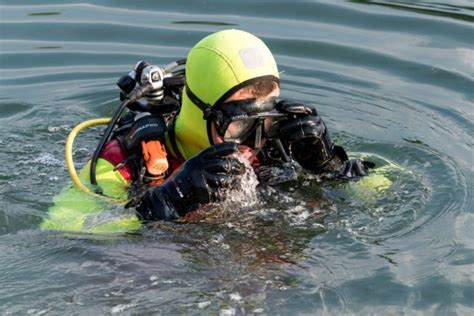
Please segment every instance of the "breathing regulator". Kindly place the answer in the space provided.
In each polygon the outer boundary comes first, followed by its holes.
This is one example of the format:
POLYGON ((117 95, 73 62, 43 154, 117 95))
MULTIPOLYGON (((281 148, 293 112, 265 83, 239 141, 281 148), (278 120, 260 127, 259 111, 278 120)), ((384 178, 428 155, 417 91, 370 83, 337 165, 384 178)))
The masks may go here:
POLYGON ((136 64, 134 70, 119 79, 117 84, 121 90, 120 97, 121 101, 132 98, 136 101, 141 97, 145 97, 147 105, 143 107, 150 109, 150 108, 163 105, 163 100, 165 96, 165 91, 177 87, 182 87, 184 84, 184 69, 181 69, 174 71, 177 67, 184 64, 186 60, 179 60, 168 65, 162 68, 156 65, 152 65, 145 61, 141 61, 136 64))
POLYGON ((102 194, 102 190, 97 183, 96 174, 96 168, 99 157, 105 145, 119 128, 119 123, 126 108, 133 113, 133 120, 127 124, 131 131, 125 136, 124 145, 128 151, 137 151, 141 147, 147 173, 156 179, 161 179, 168 168, 166 153, 163 146, 164 140, 163 136, 166 130, 166 120, 179 109, 182 89, 185 82, 185 58, 162 67, 143 61, 138 62, 130 73, 119 78, 117 84, 120 89, 120 97, 121 103, 111 118, 94 119, 82 123, 75 127, 68 137, 66 144, 66 160, 69 172, 74 184, 83 191, 92 193, 79 179, 72 160, 72 143, 80 130, 91 126, 108 124, 92 156, 90 167, 90 183, 94 186, 96 194, 102 194))

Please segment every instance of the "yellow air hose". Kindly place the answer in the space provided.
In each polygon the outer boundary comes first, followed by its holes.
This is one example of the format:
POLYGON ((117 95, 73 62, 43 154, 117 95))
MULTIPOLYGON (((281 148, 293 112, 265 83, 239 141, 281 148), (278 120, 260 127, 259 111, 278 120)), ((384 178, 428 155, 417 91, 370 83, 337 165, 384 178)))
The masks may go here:
POLYGON ((68 171, 74 185, 80 190, 86 193, 96 195, 91 190, 82 183, 76 171, 74 164, 72 151, 73 145, 74 140, 81 130, 94 126, 101 125, 106 125, 110 122, 111 118, 97 118, 85 121, 79 124, 72 129, 67 138, 65 146, 65 158, 68 171))

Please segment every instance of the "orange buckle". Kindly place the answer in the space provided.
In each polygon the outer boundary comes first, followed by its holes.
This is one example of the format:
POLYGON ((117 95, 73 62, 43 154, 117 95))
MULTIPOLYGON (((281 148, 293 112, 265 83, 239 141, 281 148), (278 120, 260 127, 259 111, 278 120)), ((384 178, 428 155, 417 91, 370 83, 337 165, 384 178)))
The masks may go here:
POLYGON ((166 159, 167 154, 164 147, 159 140, 152 140, 145 143, 145 141, 141 141, 143 155, 146 165, 147 171, 152 175, 156 176, 164 174, 168 170, 169 166, 167 158, 166 159))

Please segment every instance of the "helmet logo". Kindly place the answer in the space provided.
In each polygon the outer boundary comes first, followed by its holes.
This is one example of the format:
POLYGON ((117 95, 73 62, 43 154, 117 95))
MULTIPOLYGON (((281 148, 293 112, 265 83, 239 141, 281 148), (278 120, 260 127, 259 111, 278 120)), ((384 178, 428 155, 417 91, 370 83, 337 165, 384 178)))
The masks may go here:
POLYGON ((265 66, 265 61, 261 53, 257 47, 247 47, 239 50, 239 54, 243 63, 247 69, 252 69, 265 66))

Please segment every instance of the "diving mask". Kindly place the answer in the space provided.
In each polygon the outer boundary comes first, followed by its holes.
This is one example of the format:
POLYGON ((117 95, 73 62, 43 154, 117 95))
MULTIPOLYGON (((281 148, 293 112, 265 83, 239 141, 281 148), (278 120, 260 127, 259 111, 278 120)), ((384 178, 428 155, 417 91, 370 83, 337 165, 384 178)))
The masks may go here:
POLYGON ((215 123, 218 135, 222 137, 224 141, 239 143, 240 144, 252 142, 251 144, 253 148, 261 148, 263 137, 272 138, 275 122, 280 118, 286 118, 287 115, 276 110, 276 96, 264 101, 258 101, 255 99, 247 99, 227 102, 219 105, 215 110, 215 123))

